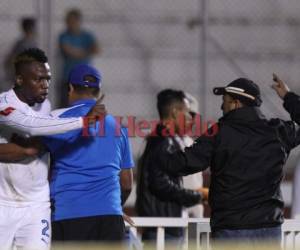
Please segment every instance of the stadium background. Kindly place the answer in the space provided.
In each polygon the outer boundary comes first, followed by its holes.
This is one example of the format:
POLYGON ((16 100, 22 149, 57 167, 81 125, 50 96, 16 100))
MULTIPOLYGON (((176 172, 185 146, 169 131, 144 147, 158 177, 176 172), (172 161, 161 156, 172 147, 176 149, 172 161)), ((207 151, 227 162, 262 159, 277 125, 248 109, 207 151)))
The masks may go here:
MULTIPOLYGON (((0 0, 0 57, 3 58, 13 43, 19 36, 19 20, 26 15, 36 17, 38 21, 39 46, 48 52, 54 76, 60 73, 61 60, 58 53, 57 42, 58 35, 65 27, 64 20, 65 12, 72 7, 80 8, 84 15, 83 26, 94 33, 102 47, 102 53, 92 62, 102 71, 104 85, 103 89, 106 94, 105 103, 110 113, 123 116, 135 116, 139 119, 157 119, 155 100, 156 93, 163 88, 171 87, 181 89, 193 94, 200 101, 200 112, 205 119, 216 120, 221 114, 220 109, 221 99, 212 95, 212 87, 226 84, 238 77, 246 76, 258 83, 262 89, 264 102, 262 109, 268 117, 278 116, 282 118, 288 118, 279 100, 270 88, 272 81, 272 72, 277 72, 296 92, 300 92, 299 78, 300 54, 300 2, 296 0, 229 0, 225 1, 209 0, 66 0, 0 0)), ((288 206, 291 202, 291 188, 289 182, 298 159, 299 149, 292 154, 287 167, 288 178, 283 187, 284 196, 288 206)), ((143 138, 131 138, 135 157, 139 156, 142 146, 143 138)), ((57 92, 55 76, 51 86, 50 98, 55 105, 57 92)), ((0 91, 6 90, 10 83, 3 82, 3 70, 1 66, 0 77, 1 82, 0 91)))

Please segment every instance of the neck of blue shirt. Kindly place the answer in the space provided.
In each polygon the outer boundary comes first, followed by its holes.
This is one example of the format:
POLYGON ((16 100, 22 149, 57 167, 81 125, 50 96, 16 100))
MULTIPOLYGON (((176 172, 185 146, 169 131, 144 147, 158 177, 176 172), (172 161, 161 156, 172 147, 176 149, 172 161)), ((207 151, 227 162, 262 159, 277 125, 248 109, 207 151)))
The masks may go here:
POLYGON ((88 99, 82 99, 74 101, 76 102, 71 103, 70 107, 71 106, 74 106, 82 104, 87 104, 94 105, 96 103, 96 99, 90 98, 86 98, 88 99))

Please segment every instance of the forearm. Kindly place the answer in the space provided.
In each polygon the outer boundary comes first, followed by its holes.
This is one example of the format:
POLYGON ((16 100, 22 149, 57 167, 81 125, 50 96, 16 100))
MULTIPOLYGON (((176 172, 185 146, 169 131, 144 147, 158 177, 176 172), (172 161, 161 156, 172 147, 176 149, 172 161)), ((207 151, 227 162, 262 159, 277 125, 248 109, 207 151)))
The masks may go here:
POLYGON ((178 179, 175 181, 174 177, 168 175, 162 171, 158 168, 154 168, 149 170, 148 181, 150 190, 156 197, 162 201, 169 202, 173 202, 178 204, 182 206, 188 207, 199 203, 203 199, 200 193, 196 191, 183 188, 179 183, 181 181, 178 179))
POLYGON ((197 139, 193 145, 184 149, 184 152, 180 150, 170 154, 166 148, 159 148, 155 154, 157 159, 158 165, 165 171, 175 176, 183 176, 193 174, 198 172, 203 171, 209 167, 210 165, 211 158, 213 154, 215 137, 206 136, 202 136, 197 139))
POLYGON ((209 165, 207 161, 207 159, 202 159, 198 157, 200 156, 195 156, 192 154, 185 152, 180 151, 173 153, 169 153, 165 152, 164 154, 160 154, 158 158, 158 162, 160 166, 161 166, 163 170, 174 176, 184 176, 196 173, 205 170, 209 165))
POLYGON ((159 187, 154 185, 150 185, 152 186, 150 189, 152 193, 162 201, 167 202, 173 202, 179 204, 180 206, 189 207, 198 204, 202 201, 202 196, 199 192, 192 190, 184 189, 179 187, 173 188, 172 187, 168 189, 166 186, 161 186, 159 187))
POLYGON ((13 110, 7 115, 0 115, 0 124, 14 129, 19 132, 33 136, 40 136, 58 134, 67 132, 73 130, 83 128, 83 118, 56 118, 49 116, 36 116, 28 115, 17 110, 13 110))
POLYGON ((12 162, 16 162, 21 161, 29 157, 34 156, 38 153, 35 149, 22 147, 16 144, 12 143, 6 143, 4 144, 0 144, 0 161, 3 162, 9 163, 12 162))
POLYGON ((130 194, 132 189, 133 177, 132 169, 131 168, 129 169, 123 169, 120 173, 120 177, 121 195, 121 202, 122 206, 125 204, 130 194))
POLYGON ((131 192, 131 188, 130 190, 126 189, 122 189, 121 192, 121 205, 123 206, 126 202, 131 192))

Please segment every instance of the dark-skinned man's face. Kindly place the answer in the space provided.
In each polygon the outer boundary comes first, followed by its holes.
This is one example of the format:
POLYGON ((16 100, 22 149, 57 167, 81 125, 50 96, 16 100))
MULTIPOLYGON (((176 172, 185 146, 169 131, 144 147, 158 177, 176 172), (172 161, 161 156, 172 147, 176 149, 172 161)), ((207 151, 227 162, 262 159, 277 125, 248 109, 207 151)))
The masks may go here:
POLYGON ((20 74, 17 75, 16 84, 19 92, 22 96, 25 102, 30 105, 34 105, 36 103, 40 103, 44 102, 48 95, 48 90, 51 77, 50 68, 48 63, 33 62, 23 66, 21 70, 20 74))

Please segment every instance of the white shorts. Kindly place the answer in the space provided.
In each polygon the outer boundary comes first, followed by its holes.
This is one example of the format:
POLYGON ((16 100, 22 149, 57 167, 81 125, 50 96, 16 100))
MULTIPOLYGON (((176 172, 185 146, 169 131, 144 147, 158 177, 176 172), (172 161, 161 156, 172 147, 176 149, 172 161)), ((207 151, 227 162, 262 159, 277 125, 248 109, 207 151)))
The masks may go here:
POLYGON ((1 250, 11 249, 15 248, 20 249, 39 249, 46 250, 50 249, 51 236, 50 209, 50 203, 44 203, 42 204, 36 204, 31 206, 25 207, 16 207, 4 206, 0 205, 0 246, 1 250))

